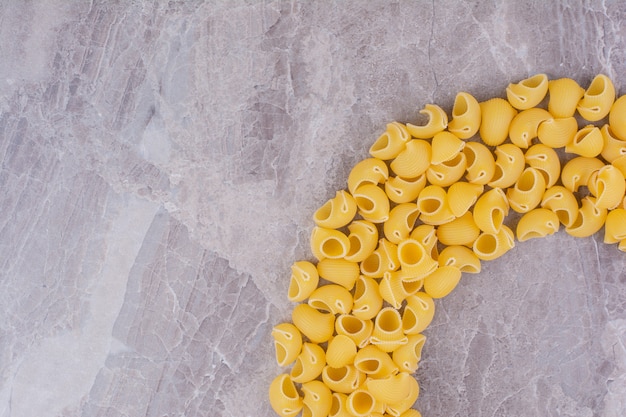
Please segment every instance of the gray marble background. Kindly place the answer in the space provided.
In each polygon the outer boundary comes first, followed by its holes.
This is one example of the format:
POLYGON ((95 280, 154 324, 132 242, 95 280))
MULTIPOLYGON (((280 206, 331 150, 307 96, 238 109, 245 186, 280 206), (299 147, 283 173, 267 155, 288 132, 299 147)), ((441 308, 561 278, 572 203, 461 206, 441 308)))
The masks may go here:
MULTIPOLYGON (((267 397, 268 383, 278 374, 270 334, 272 326, 288 318, 292 307, 285 296, 292 261, 310 258, 308 239, 313 211, 344 186, 350 168, 361 159, 389 120, 416 121, 416 110, 433 101, 449 111, 457 91, 467 90, 480 100, 503 95, 506 84, 543 71, 551 77, 572 77, 585 86, 600 71, 612 77, 621 95, 626 92, 626 5, 619 1, 326 1, 6 1, 0 5, 0 416, 273 416, 267 397)), ((425 416, 622 416, 626 414, 626 255, 602 243, 602 234, 580 241, 561 233, 545 239, 521 243, 501 259, 485 264, 481 274, 465 276, 453 294, 440 301, 417 376, 422 389, 417 405, 425 416)))

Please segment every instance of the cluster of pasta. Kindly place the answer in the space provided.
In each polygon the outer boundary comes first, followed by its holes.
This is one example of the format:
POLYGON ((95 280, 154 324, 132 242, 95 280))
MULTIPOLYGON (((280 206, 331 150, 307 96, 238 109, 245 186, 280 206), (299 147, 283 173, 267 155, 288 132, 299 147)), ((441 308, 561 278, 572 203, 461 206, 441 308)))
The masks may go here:
POLYGON ((302 417, 380 416, 415 417, 421 414, 412 408, 420 389, 414 377, 426 338, 422 333, 434 318, 434 299, 448 295, 457 285, 463 273, 479 273, 482 261, 496 259, 514 247, 516 239, 522 241, 555 233, 562 223, 566 232, 577 237, 591 236, 605 226, 604 240, 626 250, 626 95, 616 99, 612 81, 602 74, 594 78, 586 91, 571 79, 549 80, 543 73, 507 86, 507 99, 496 98, 481 103, 464 91, 456 96, 450 121, 442 108, 428 103, 421 112, 429 117, 425 125, 391 123, 369 150, 371 157, 358 163, 349 174, 348 186, 315 212, 310 248, 318 262, 300 261, 294 263, 287 298, 298 303, 292 312, 292 323, 280 323, 273 330, 278 365, 294 367, 273 380, 269 390, 270 403, 279 416, 290 417, 302 412, 302 417), (503 222, 511 210, 522 214, 514 232, 503 222), (606 121, 601 127, 588 122, 606 121), (562 147, 563 165, 557 151, 562 147))

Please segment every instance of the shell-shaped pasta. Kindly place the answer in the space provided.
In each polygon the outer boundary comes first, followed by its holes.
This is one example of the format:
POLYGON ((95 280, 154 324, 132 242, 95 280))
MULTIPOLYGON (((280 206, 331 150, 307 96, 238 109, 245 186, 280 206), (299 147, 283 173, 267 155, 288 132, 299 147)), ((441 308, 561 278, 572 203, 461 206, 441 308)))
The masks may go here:
POLYGON ((480 260, 472 250, 464 246, 458 246, 449 246, 442 250, 438 260, 440 266, 456 266, 461 272, 470 273, 479 273, 481 270, 480 260))
POLYGON ((530 147, 525 154, 525 160, 528 165, 540 171, 544 177, 546 183, 546 187, 551 187, 556 183, 559 178, 561 169, 560 161, 558 155, 554 149, 542 144, 537 144, 530 147))
POLYGON ((374 157, 383 160, 387 160, 395 158, 405 147, 407 142, 410 140, 410 136, 405 126, 398 122, 395 122, 387 124, 387 129, 375 142, 369 149, 369 153, 374 157))
POLYGON ((479 130, 480 136, 484 143, 490 146, 496 146, 502 144, 508 136, 509 129, 512 119, 516 116, 517 112, 508 101, 500 98, 494 98, 480 103, 481 115, 481 124, 479 130))
POLYGON ((290 283, 288 291, 288 299, 293 302, 297 302, 305 300, 315 289, 319 282, 319 277, 316 266, 307 261, 296 261, 291 267, 291 274, 290 283))
POLYGON ((317 268, 319 276, 333 283, 338 284, 344 287, 348 290, 351 290, 359 276, 359 263, 347 261, 346 259, 335 259, 325 258, 318 262, 317 268))
POLYGON ((571 227, 566 227, 565 231, 569 234, 575 237, 587 237, 592 235, 601 229, 605 222, 607 215, 607 209, 596 207, 596 199, 592 197, 586 197, 582 199, 582 205, 578 212, 578 215, 571 227))
POLYGON ((623 252, 626 252, 626 239, 624 239, 619 242, 618 249, 623 252))
POLYGON ((303 406, 302 398, 298 393, 294 384, 287 374, 281 374, 274 379, 270 385, 269 390, 269 397, 270 403, 274 411, 281 417, 294 417, 300 412, 303 406))
POLYGON ((303 346, 302 350, 299 356, 298 356, 290 374, 291 378, 294 382, 303 383, 311 381, 317 378, 321 373, 326 363, 325 358, 325 352, 323 348, 317 344, 305 342, 303 346))
POLYGON ((626 239, 626 209, 622 208, 618 208, 608 212, 605 224, 605 228, 604 243, 608 244, 617 243, 626 239))
POLYGON ((302 384, 302 391, 304 395, 302 417, 327 417, 330 412, 332 401, 332 394, 330 390, 323 382, 315 380, 302 384))
POLYGON ((389 219, 384 224, 383 228, 386 239, 392 243, 397 244, 401 241, 407 238, 413 229, 419 215, 419 211, 415 203, 402 203, 390 210, 389 219))
POLYGON ((355 367, 361 372, 372 378, 383 378, 397 374, 399 369, 388 353, 384 352, 374 345, 368 345, 358 351, 354 361, 355 367))
POLYGON ((623 201, 626 190, 626 183, 623 175, 619 169, 611 165, 604 165, 597 173, 592 175, 589 182, 594 184, 593 185, 589 184, 590 191, 593 188, 595 192, 596 200, 596 207, 610 209, 617 207, 623 201))
POLYGON ((532 167, 528 167, 523 172, 514 186, 507 191, 507 196, 511 209, 519 213, 526 213, 538 206, 541 201, 546 188, 545 178, 540 171, 532 167))
POLYGON ((401 272, 386 272, 383 277, 379 285, 379 290, 383 299, 397 309, 400 309, 404 300, 409 296, 414 294, 420 290, 422 286, 422 280, 414 280, 410 276, 408 280, 404 280, 401 272))
POLYGON ((546 74, 537 74, 529 78, 522 80, 516 84, 509 84, 506 90, 508 100, 514 108, 521 110, 525 110, 536 106, 544 99, 548 91, 548 79, 546 74))
POLYGON ((370 222, 363 220, 358 220, 353 222, 348 226, 349 232, 348 238, 349 242, 349 250, 345 257, 346 260, 353 262, 360 262, 367 258, 376 248, 378 241, 378 230, 375 225, 370 222))
POLYGON ((448 203, 451 210, 455 217, 461 217, 466 213, 477 200, 484 190, 484 186, 481 184, 475 184, 461 181, 453 184, 449 187, 447 192, 448 198, 448 203))
POLYGON ((473 212, 475 224, 484 232, 495 234, 499 232, 503 224, 505 218, 509 212, 509 204, 505 194, 500 188, 493 188, 482 195, 475 204, 473 212))
POLYGON ((467 139, 473 136, 477 133, 480 126, 481 116, 480 106, 477 100, 473 96, 466 92, 459 92, 455 98, 452 111, 452 119, 448 125, 448 130, 461 139, 467 139))
POLYGON ((294 324, 300 331, 304 335, 311 341, 315 343, 322 343, 328 341, 332 335, 335 319, 334 315, 330 313, 324 313, 317 310, 307 304, 299 304, 292 310, 292 320, 294 324))
POLYGON ((318 226, 331 229, 336 229, 345 226, 352 221, 356 213, 357 209, 356 203, 354 199, 348 192, 342 190, 336 192, 336 196, 328 201, 314 213, 313 219, 318 226))
POLYGON ((438 265, 427 250, 422 243, 414 239, 407 239, 399 243, 398 248, 398 257, 403 275, 405 280, 418 280, 426 276, 434 271, 438 265))
POLYGON ((372 412, 376 407, 376 400, 370 392, 364 389, 357 389, 348 396, 346 407, 351 414, 356 417, 366 417, 371 416, 372 412))
POLYGON ((588 125, 578 131, 570 143, 565 146, 565 152, 572 153, 586 157, 594 157, 600 154, 604 145, 604 140, 600 131, 600 129, 592 125, 588 125))
POLYGON ((389 178, 385 184, 385 191, 389 199, 395 203, 400 204, 415 201, 420 191, 426 186, 426 175, 424 174, 412 179, 405 179, 398 176, 389 178))
POLYGON ((554 186, 545 191, 541 204, 541 207, 546 208, 554 212, 557 216, 560 222, 566 227, 570 227, 576 219, 578 214, 578 203, 574 194, 563 186, 554 186))
POLYGON ((568 117, 564 118, 555 118, 546 120, 540 123, 537 132, 537 136, 540 142, 550 147, 555 148, 563 147, 572 141, 578 129, 577 120, 573 117, 568 117))
POLYGON ((497 234, 489 233, 484 233, 479 236, 474 243, 473 250, 478 258, 482 260, 493 260, 503 255, 515 246, 513 232, 506 225, 502 225, 501 229, 497 234))
POLYGON ((421 413, 417 410, 413 409, 409 409, 407 410, 398 416, 395 416, 395 415, 390 413, 390 415, 391 415, 395 417, 422 417, 421 413))
POLYGON ((348 237, 343 233, 341 231, 319 227, 314 227, 311 235, 310 244, 313 255, 319 260, 322 260, 326 258, 335 259, 343 258, 349 252, 350 244, 348 237))
POLYGON ((441 266, 428 276, 424 278, 424 291, 433 298, 442 298, 449 294, 458 284, 462 275, 461 271, 456 266, 441 266))
POLYGON ((386 406, 386 410, 387 414, 393 417, 422 417, 419 413, 415 414, 410 411, 416 411, 410 409, 416 401, 419 396, 419 386, 417 380, 411 377, 405 381, 409 388, 409 394, 405 398, 398 402, 394 403, 388 403, 386 406))
POLYGON ((524 154, 520 148, 512 144, 504 144, 499 146, 498 146, 494 152, 497 158, 495 164, 495 172, 489 184, 492 188, 498 187, 501 188, 508 188, 516 182, 524 170, 525 162, 524 154))
POLYGON ((466 156, 467 172, 466 178, 468 182, 475 184, 479 184, 483 185, 488 183, 492 178, 495 172, 495 160, 490 150, 484 145, 478 142, 467 142, 463 152, 466 156))
POLYGON ((435 305, 431 296, 424 292, 420 291, 406 299, 407 303, 403 312, 402 319, 402 326, 405 334, 410 335, 421 333, 424 330, 429 326, 433 319, 435 311, 435 305))
POLYGON ((440 164, 453 158, 460 152, 462 151, 466 143, 450 132, 445 131, 436 134, 431 141, 432 151, 431 164, 435 165, 440 164))
POLYGON ((610 111, 609 116, 609 124, 614 135, 618 138, 622 140, 626 140, 626 95, 625 95, 618 98, 613 104, 610 111))
POLYGON ((580 100, 586 91, 575 81, 568 78, 563 78, 549 81, 548 86, 549 94, 548 111, 556 118, 565 118, 572 117, 580 100))
POLYGON ((291 323, 281 323, 274 327, 271 334, 274 339, 275 353, 277 362, 279 366, 286 366, 292 363, 296 359, 300 352, 302 347, 302 339, 300 331, 291 323))
POLYGON ((535 238, 539 238, 551 235, 558 231, 560 223, 557 214, 548 209, 542 208, 538 208, 530 211, 523 215, 518 223, 516 230, 517 237, 520 242, 535 238))
POLYGON ((596 158, 580 157, 576 157, 567 162, 563 168, 561 174, 561 180, 564 186, 569 190, 573 192, 577 192, 580 186, 586 186, 593 172, 597 171, 603 167, 604 163, 600 160, 596 158))
POLYGON ((397 309, 391 307, 387 307, 380 310, 380 311, 376 317, 373 330, 370 339, 370 343, 385 352, 391 352, 408 342, 408 340, 403 331, 402 323, 402 319, 397 309))
POLYGON ((539 125, 546 120, 552 119, 552 115, 546 110, 539 108, 530 108, 517 114, 512 121, 509 130, 509 136, 512 143, 521 148, 528 148, 531 144, 532 140, 537 137, 539 125))
POLYGON ((376 278, 381 278, 386 271, 394 271, 398 269, 400 265, 397 253, 397 246, 394 244, 383 238, 379 242, 378 248, 367 258, 362 262, 360 267, 363 274, 364 275, 376 278))
POLYGON ((409 373, 403 372, 399 372, 398 374, 378 379, 371 378, 366 381, 366 387, 372 394, 377 401, 387 404, 395 404, 405 399, 410 393, 410 384, 409 379, 414 380, 414 379, 409 373))
POLYGON ((427 179, 431 184, 443 187, 449 186, 462 178, 466 171, 467 163, 465 154, 459 151, 453 158, 436 165, 431 165, 426 173, 427 179))
POLYGON ((352 315, 339 315, 335 323, 335 329, 337 333, 345 335, 351 338, 359 348, 363 348, 369 341, 373 328, 373 322, 370 320, 364 320, 352 315))
POLYGON ((325 366, 322 372, 322 380, 332 391, 346 394, 350 394, 365 382, 365 374, 361 372, 353 365, 348 365, 337 368, 325 366))
POLYGON ((354 298, 352 314, 360 319, 367 320, 374 318, 382 307, 383 299, 379 291, 379 284, 372 278, 364 276, 360 276, 356 283, 354 295, 354 298))
POLYGON ((480 230, 474 221, 473 214, 468 211, 463 215, 448 223, 439 226, 437 230, 437 236, 439 241, 445 245, 472 245, 475 239, 479 236, 480 230))
POLYGON ((353 193, 358 209, 359 214, 366 220, 375 223, 382 223, 388 219, 390 208, 390 203, 384 190, 379 186, 372 184, 364 184, 357 188, 353 193))
POLYGON ((348 190, 353 194, 357 188, 364 184, 377 184, 385 182, 389 175, 387 166, 384 161, 377 158, 367 158, 357 163, 352 169, 348 177, 348 190))
POLYGON ((330 284, 328 285, 322 285, 313 292, 309 298, 308 303, 310 306, 322 311, 334 314, 347 314, 351 311, 353 304, 352 294, 348 290, 342 286, 334 284, 330 284))
POLYGON ((577 105, 577 109, 580 115, 585 119, 589 121, 597 121, 607 116, 615 99, 615 89, 611 80, 605 74, 598 74, 592 81, 590 85, 577 105))
POLYGON ((326 361, 329 366, 336 368, 342 367, 353 363, 357 352, 357 347, 354 341, 349 337, 345 335, 337 335, 328 342, 328 347, 326 353, 326 361))
POLYGON ((431 225, 438 225, 446 223, 454 219, 454 215, 450 209, 447 199, 446 191, 440 186, 433 185, 429 185, 422 190, 419 195, 417 201, 417 207, 421 213, 420 220, 425 223, 431 225))
POLYGON ((332 399, 331 408, 328 415, 330 417, 355 417, 347 410, 347 401, 348 397, 346 394, 336 393, 332 393, 332 399))
POLYGON ((421 358, 422 349, 426 340, 425 336, 421 334, 413 334, 408 337, 408 343, 400 347, 393 352, 392 357, 393 361, 398 365, 400 371, 410 373, 410 374, 415 373, 418 368, 418 365, 421 358))
POLYGON ((625 179, 626 177, 626 155, 614 159, 611 164, 620 170, 624 176, 625 179))
POLYGON ((448 117, 444 110, 439 106, 432 104, 426 104, 424 108, 418 112, 421 114, 427 115, 429 119, 425 125, 415 125, 407 123, 406 128, 413 137, 421 139, 427 139, 432 138, 435 134, 444 130, 448 124, 448 117))
POLYGON ((605 124, 601 129, 601 133, 603 138, 603 148, 601 154, 604 159, 610 163, 616 159, 622 156, 626 155, 626 142, 614 136, 612 131, 609 125, 605 124))
POLYGON ((437 241, 436 230, 434 226, 430 225, 423 224, 416 227, 410 234, 409 238, 415 240, 420 243, 426 250, 426 252, 430 254, 433 259, 437 259, 437 241))
POLYGON ((413 139, 406 144, 405 148, 390 164, 392 171, 397 175, 406 178, 414 178, 419 176, 426 172, 431 163, 432 151, 431 144, 425 140, 417 139, 413 139))

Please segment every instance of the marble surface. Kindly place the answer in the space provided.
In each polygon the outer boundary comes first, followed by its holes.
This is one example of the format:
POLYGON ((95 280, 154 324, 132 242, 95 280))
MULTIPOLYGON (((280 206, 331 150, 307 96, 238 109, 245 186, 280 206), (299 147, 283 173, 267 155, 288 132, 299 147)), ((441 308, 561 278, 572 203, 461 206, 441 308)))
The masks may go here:
MULTIPOLYGON (((465 89, 481 100, 502 95, 506 84, 541 71, 552 77, 570 76, 585 85, 600 71, 612 77, 621 95, 626 91, 626 5, 618 1, 405 1, 82 1, 50 0, 0 3, 0 303, 0 417, 61 416, 272 416, 266 393, 269 382, 281 371, 274 363, 270 328, 288 317, 292 307, 285 295, 292 261, 311 258, 308 245, 312 212, 344 185, 349 172, 390 120, 418 121, 416 110, 431 101, 450 111, 455 94, 465 89)), ((501 259, 484 264, 483 273, 465 277, 453 294, 439 302, 417 376, 422 390, 417 406, 425 416, 626 416, 626 255, 603 243, 601 234, 580 241, 561 233, 550 238, 521 243, 501 259)))

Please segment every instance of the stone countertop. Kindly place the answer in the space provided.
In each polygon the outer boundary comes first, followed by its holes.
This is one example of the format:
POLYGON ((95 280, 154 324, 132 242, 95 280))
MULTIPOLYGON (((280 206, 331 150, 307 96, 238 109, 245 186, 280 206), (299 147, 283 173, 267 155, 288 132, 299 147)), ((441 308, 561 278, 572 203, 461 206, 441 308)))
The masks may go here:
MULTIPOLYGON (((291 262, 311 258, 308 242, 313 211, 346 185, 347 175, 390 121, 417 122, 417 110, 427 103, 437 103, 449 112, 457 91, 468 91, 480 100, 503 95, 506 85, 541 71, 556 79, 569 76, 585 86, 598 72, 611 76, 620 94, 626 93, 626 6, 618 1, 550 2, 365 1, 75 1, 54 0, 38 2, 4 2, 0 7, 0 254, 0 417, 55 416, 272 416, 266 389, 277 373, 270 333, 273 325, 289 318, 292 305, 285 299, 291 262)), ((602 242, 602 233, 576 240, 561 232, 546 239, 524 242, 497 261, 485 263, 481 274, 465 276, 453 294, 439 301, 417 377, 422 390, 417 405, 425 416, 622 416, 626 414, 626 255, 602 242)))

